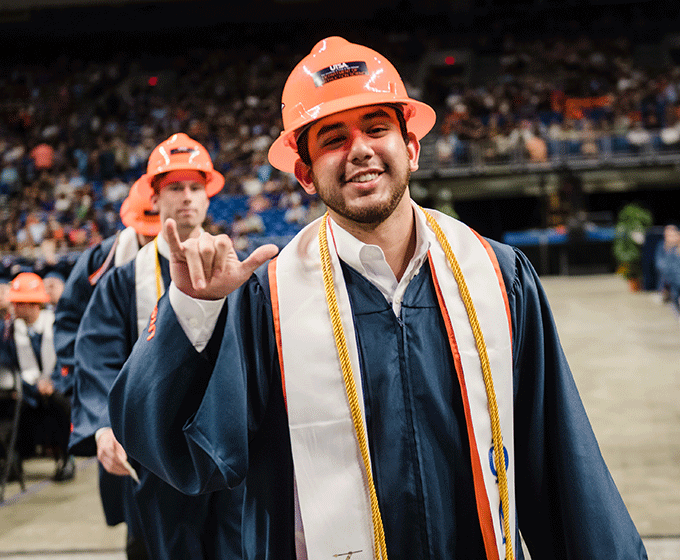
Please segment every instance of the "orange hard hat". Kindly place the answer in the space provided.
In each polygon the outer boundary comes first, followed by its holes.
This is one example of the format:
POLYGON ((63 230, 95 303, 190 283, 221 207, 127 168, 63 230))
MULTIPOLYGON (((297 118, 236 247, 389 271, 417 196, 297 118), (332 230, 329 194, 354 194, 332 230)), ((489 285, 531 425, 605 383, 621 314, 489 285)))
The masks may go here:
POLYGON ((49 302, 50 298, 45 289, 43 281, 39 275, 32 272, 24 272, 19 274, 12 280, 10 289, 7 295, 7 301, 14 302, 37 303, 44 303, 49 302))
POLYGON ((341 37, 330 37, 318 42, 309 54, 299 62, 288 77, 282 93, 282 116, 284 129, 270 148, 268 156, 271 164, 282 171, 293 173, 298 158, 296 141, 297 135, 301 130, 316 120, 348 109, 377 104, 400 104, 403 108, 408 131, 414 133, 419 140, 427 134, 435 124, 436 114, 430 106, 409 97, 402 80, 394 66, 384 57, 370 48, 349 42, 341 37))
POLYGON ((127 227, 133 227, 137 233, 150 237, 155 237, 160 232, 161 226, 160 217, 157 211, 154 211, 153 205, 148 197, 144 197, 140 192, 139 185, 140 180, 137 180, 131 187, 128 195, 121 205, 120 214, 123 225, 127 227))
POLYGON ((147 173, 141 176, 139 180, 139 189, 142 196, 151 198, 153 191, 151 184, 154 177, 166 172, 184 170, 194 170, 203 172, 206 177, 206 193, 210 197, 218 193, 224 185, 225 180, 223 175, 214 169, 210 155, 204 146, 184 133, 176 133, 158 145, 150 154, 147 166, 147 173))

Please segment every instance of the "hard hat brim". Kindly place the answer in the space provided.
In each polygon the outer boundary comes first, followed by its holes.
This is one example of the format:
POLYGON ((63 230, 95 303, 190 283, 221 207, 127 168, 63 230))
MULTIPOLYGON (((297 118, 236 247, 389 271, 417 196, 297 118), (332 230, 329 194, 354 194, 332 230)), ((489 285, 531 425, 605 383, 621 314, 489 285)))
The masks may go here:
POLYGON ((46 303, 50 301, 49 295, 45 291, 45 293, 13 293, 8 294, 6 298, 8 302, 17 303, 46 303))
POLYGON ((154 221, 148 222, 141 219, 127 217, 121 222, 127 227, 131 227, 139 234, 149 237, 154 237, 160 233, 161 227, 160 220, 158 219, 154 221))
MULTIPOLYGON (((225 183, 225 179, 223 175, 214 169, 212 170, 201 170, 207 176, 206 189, 206 194, 211 197, 219 193, 222 189, 225 183)), ((139 178, 137 182, 140 195, 149 199, 154 193, 151 183, 156 174, 152 174, 146 173, 139 178)), ((176 165, 170 165, 162 172, 167 172, 177 170, 193 169, 181 163, 176 165)))
POLYGON ((410 108, 411 113, 407 121, 407 130, 415 134, 418 140, 422 139, 432 128, 436 121, 436 113, 430 106, 424 103, 410 98, 398 99, 391 97, 377 101, 375 93, 364 94, 341 98, 325 103, 319 111, 320 115, 314 119, 299 119, 300 123, 294 123, 290 131, 283 131, 270 147, 268 154, 269 162, 276 168, 287 173, 294 173, 295 164, 299 157, 297 153, 293 148, 290 141, 300 128, 308 126, 317 121, 328 116, 347 110, 367 106, 386 104, 400 104, 410 108))

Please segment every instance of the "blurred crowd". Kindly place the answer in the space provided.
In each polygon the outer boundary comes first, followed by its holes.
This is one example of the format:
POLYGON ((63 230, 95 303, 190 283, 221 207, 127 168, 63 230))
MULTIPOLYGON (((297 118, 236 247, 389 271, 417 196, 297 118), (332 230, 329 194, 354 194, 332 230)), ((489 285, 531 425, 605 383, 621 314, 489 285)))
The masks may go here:
POLYGON ((462 83, 452 87, 445 99, 446 114, 440 126, 440 134, 436 144, 436 156, 440 164, 469 163, 502 163, 514 160, 544 162, 551 158, 575 156, 594 159, 611 153, 638 154, 646 150, 680 150, 680 66, 655 62, 659 70, 653 71, 636 62, 634 45, 624 37, 614 39, 582 36, 569 40, 557 38, 523 42, 507 36, 498 62, 499 70, 492 80, 478 88, 462 83))
POLYGON ((266 159, 267 148, 279 131, 279 95, 292 54, 198 49, 149 64, 143 58, 121 56, 102 62, 63 57, 40 65, 12 66, 0 70, 0 249, 5 264, 27 261, 48 269, 69 254, 93 245, 120 228, 119 208, 132 182, 146 170, 147 159, 153 147, 176 131, 183 131, 207 146, 217 169, 226 176, 225 186, 207 227, 212 230, 226 231, 240 237, 264 231, 264 223, 256 218, 268 209, 276 209, 282 218, 296 225, 307 223, 305 211, 310 201, 293 190, 294 179, 271 168, 266 159))
MULTIPOLYGON (((144 172, 151 148, 174 132, 184 131, 207 147, 217 169, 227 177, 223 191, 212 201, 207 229, 233 234, 240 249, 248 250, 255 236, 273 236, 283 242, 325 210, 296 187, 295 179, 270 167, 266 151, 281 129, 279 103, 286 72, 302 55, 283 42, 274 49, 244 45, 230 49, 195 49, 165 55, 121 54, 103 61, 64 55, 36 64, 6 64, 0 70, 0 244, 4 273, 25 263, 44 271, 75 260, 73 255, 120 229, 119 207, 133 181, 144 172)), ((497 57, 500 71, 491 73, 485 85, 448 84, 433 139, 435 159, 439 164, 504 163, 520 155, 532 161, 545 161, 559 153, 576 153, 586 157, 598 157, 607 141, 610 149, 641 150, 653 140, 663 147, 680 148, 680 67, 671 67, 654 75, 634 64, 632 45, 626 39, 608 40, 583 37, 523 42, 507 36, 497 57)), ((412 96, 421 98, 428 93, 413 85, 414 55, 435 46, 430 39, 411 37, 407 43, 383 46, 400 68, 412 96)))

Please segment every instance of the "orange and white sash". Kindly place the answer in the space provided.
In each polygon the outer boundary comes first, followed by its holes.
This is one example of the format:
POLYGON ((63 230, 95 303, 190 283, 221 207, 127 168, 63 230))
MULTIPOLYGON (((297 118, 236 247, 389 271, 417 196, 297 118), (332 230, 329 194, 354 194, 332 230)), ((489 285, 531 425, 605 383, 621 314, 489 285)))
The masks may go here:
MULTIPOLYGON (((317 236, 320 222, 319 218, 300 232, 270 264, 269 275, 285 397, 287 405, 297 491, 302 527, 296 526, 296 534, 304 533, 304 541, 297 543, 298 559, 305 553, 310 558, 330 558, 351 552, 354 559, 373 559, 373 527, 363 462, 358 448, 331 325, 323 282, 317 236)), ((456 368, 465 407, 478 510, 488 559, 504 558, 505 550, 500 499, 493 461, 490 417, 480 362, 468 316, 446 257, 433 232, 426 226, 430 248, 429 257, 456 368)), ((510 498, 511 535, 515 536, 512 360, 512 350, 509 309, 500 271, 492 249, 467 226, 441 213, 429 210, 443 230, 459 263, 475 306, 487 347, 497 398, 504 444, 508 457, 507 473, 510 498)), ((337 254, 331 242, 330 250, 335 290, 361 409, 364 414, 359 361, 350 302, 337 254)), ((416 219, 425 221, 423 211, 416 209, 416 219)))

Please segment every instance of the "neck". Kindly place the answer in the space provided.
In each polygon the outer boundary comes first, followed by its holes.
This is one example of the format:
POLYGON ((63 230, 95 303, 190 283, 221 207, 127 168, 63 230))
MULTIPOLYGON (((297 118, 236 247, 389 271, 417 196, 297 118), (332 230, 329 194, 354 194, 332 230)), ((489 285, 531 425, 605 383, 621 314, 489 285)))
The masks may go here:
POLYGON ((40 308, 38 308, 38 309, 27 312, 21 317, 23 319, 27 326, 32 326, 37 320, 40 314, 40 308))
POLYGON ((334 220, 347 231, 362 242, 380 247, 384 254, 387 262, 398 280, 400 280, 415 252, 416 242, 416 232, 414 212, 409 196, 405 195, 395 211, 384 221, 378 224, 364 224, 346 220, 333 212, 329 211, 334 220))

